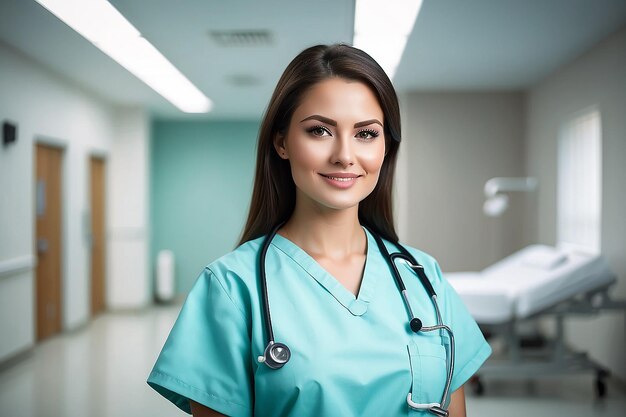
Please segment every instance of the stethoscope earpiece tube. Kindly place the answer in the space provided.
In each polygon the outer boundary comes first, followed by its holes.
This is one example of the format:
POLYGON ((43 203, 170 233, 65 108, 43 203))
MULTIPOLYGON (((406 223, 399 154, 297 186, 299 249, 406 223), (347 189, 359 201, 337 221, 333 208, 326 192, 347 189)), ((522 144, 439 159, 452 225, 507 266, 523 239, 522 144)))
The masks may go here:
POLYGON ((414 257, 410 254, 406 248, 398 243, 396 245, 404 256, 405 261, 408 258, 411 269, 415 272, 431 298, 436 295, 431 283, 425 274, 423 266, 418 263, 414 257))
POLYGON ((440 406, 436 406, 428 410, 431 414, 442 417, 447 417, 449 416, 449 412, 441 407, 440 406))
POLYGON ((407 295, 407 291, 400 274, 395 263, 396 259, 401 259, 407 262, 413 271, 415 271, 420 281, 426 290, 430 299, 437 296, 430 282, 424 273, 423 268, 409 252, 401 245, 397 242, 394 244, 399 248, 400 253, 389 254, 389 253, 384 243, 378 234, 374 233, 366 227, 374 238, 381 253, 390 267, 392 275, 394 278, 402 295, 406 307, 409 313, 410 317, 409 325, 412 331, 416 333, 422 329, 422 322, 413 313, 407 295))

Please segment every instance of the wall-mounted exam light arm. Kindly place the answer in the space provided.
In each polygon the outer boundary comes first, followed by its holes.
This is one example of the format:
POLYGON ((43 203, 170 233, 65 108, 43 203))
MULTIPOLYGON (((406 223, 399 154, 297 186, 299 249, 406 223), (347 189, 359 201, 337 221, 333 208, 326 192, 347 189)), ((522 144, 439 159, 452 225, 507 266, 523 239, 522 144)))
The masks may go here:
POLYGON ((528 192, 536 189, 538 182, 536 178, 528 177, 496 177, 490 179, 485 183, 484 190, 485 196, 489 198, 494 196, 498 193, 507 192, 528 192))
POLYGON ((538 182, 536 178, 528 177, 496 177, 486 181, 484 188, 484 193, 487 198, 483 206, 483 211, 487 216, 494 217, 501 215, 505 211, 508 206, 508 196, 502 193, 511 192, 529 192, 536 189, 538 182))

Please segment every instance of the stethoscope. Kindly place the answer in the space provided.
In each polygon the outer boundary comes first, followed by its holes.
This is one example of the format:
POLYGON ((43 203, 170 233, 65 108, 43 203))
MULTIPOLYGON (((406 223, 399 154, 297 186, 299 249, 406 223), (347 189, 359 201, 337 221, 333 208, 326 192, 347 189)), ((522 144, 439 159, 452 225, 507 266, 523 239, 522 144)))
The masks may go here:
MULTIPOLYGON (((450 338, 450 351, 447 359, 446 376, 446 382, 440 403, 415 403, 412 399, 411 392, 407 396, 407 402, 410 407, 417 410, 425 410, 435 415, 447 417, 448 413, 446 405, 448 398, 451 381, 454 370, 454 336, 452 331, 448 326, 443 324, 437 301, 437 296, 421 265, 415 259, 402 245, 396 242, 395 245, 399 248, 400 252, 390 254, 379 236, 367 228, 374 238, 381 253, 390 267, 393 276, 400 290, 406 308, 410 316, 409 326, 414 333, 441 330, 445 330, 450 338), (396 265, 396 259, 404 260, 416 274, 432 301, 436 312, 437 324, 433 326, 424 326, 421 320, 414 315, 409 302, 406 289, 396 265)), ((260 280, 262 293, 265 324, 268 335, 269 341, 262 356, 258 356, 258 361, 264 363, 271 369, 278 369, 284 366, 289 360, 291 356, 290 350, 286 344, 274 341, 274 337, 271 319, 266 279, 265 262, 267 251, 273 239, 283 223, 274 227, 264 240, 260 251, 259 262, 260 280)))

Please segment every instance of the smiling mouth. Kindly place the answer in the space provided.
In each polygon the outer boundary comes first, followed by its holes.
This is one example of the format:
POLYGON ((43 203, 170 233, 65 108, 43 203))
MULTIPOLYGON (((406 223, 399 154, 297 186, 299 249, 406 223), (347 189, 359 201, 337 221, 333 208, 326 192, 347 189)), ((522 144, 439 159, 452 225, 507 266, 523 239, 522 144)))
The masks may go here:
POLYGON ((352 174, 340 173, 324 174, 320 173, 319 175, 323 176, 323 177, 342 182, 347 182, 355 179, 360 177, 360 175, 352 174))
POLYGON ((341 189, 348 189, 355 185, 358 178, 363 176, 351 173, 346 173, 338 172, 334 173, 325 174, 319 173, 319 175, 323 177, 326 183, 336 188, 341 189))
POLYGON ((338 177, 321 174, 319 174, 326 178, 341 182, 349 182, 359 177, 338 177))

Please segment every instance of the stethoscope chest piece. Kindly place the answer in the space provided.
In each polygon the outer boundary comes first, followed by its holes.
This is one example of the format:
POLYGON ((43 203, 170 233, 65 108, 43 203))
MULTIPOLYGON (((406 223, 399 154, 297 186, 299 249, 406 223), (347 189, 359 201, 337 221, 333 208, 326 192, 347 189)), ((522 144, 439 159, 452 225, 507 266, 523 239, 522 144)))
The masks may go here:
POLYGON ((272 369, 278 369, 284 366, 289 360, 291 356, 290 350, 285 344, 271 341, 267 346, 265 350, 263 355, 258 357, 258 361, 264 363, 272 369))

